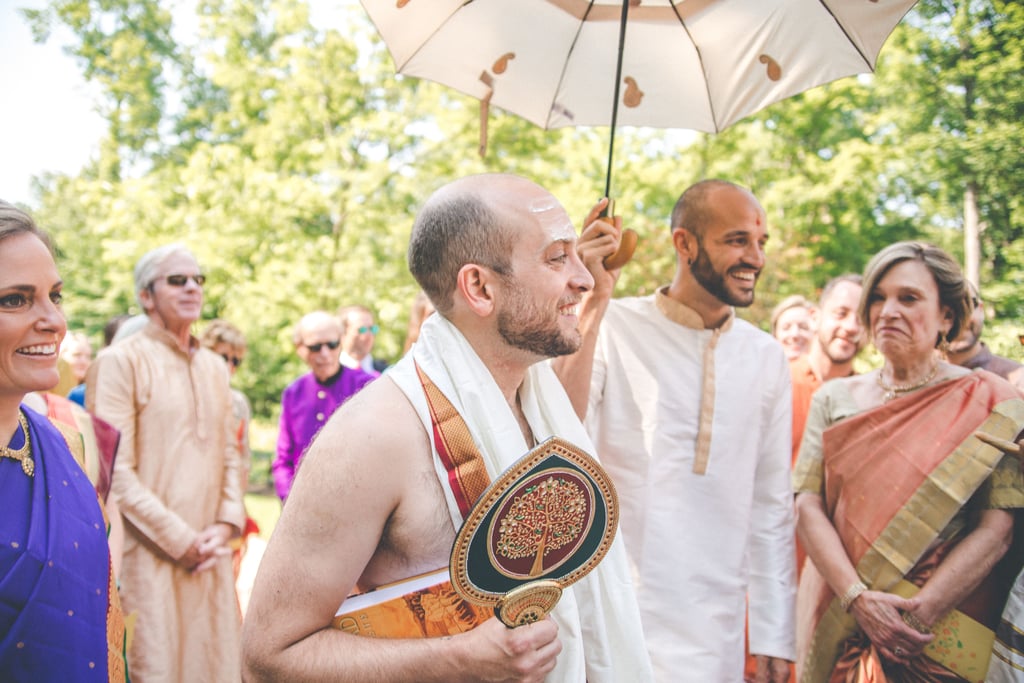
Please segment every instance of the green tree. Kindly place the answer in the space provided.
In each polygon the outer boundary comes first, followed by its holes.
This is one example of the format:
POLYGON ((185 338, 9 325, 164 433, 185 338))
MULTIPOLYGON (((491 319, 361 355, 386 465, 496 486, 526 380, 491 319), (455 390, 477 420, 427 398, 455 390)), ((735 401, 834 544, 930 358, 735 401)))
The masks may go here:
MULTIPOLYGON (((95 163, 76 177, 40 177, 41 201, 34 214, 58 239, 72 325, 95 336, 107 318, 135 307, 130 268, 143 251, 177 240, 193 248, 209 275, 204 318, 224 317, 238 324, 249 338, 250 354, 237 379, 261 417, 273 416, 283 385, 305 370, 290 345, 291 325, 310 310, 361 302, 376 310, 382 329, 376 352, 392 360, 399 355, 416 286, 407 272, 404 255, 415 211, 432 190, 453 177, 486 171, 513 171, 535 179, 561 199, 574 219, 580 220, 603 192, 609 140, 608 128, 541 130, 516 116, 491 109, 487 155, 478 155, 479 103, 440 85, 395 75, 392 62, 358 2, 341 4, 336 26, 314 26, 306 0, 196 0, 194 17, 157 0, 53 0, 47 10, 27 13, 39 39, 58 26, 71 29, 70 51, 102 93, 99 103, 110 132, 95 163), (196 27, 185 34, 173 24, 184 18, 196 27)), ((833 274, 861 270, 869 255, 894 240, 921 236, 961 254, 964 198, 972 178, 976 188, 986 297, 1005 315, 1020 316, 1024 295, 1015 293, 1024 263, 1021 229, 1023 9, 1003 0, 923 1, 884 47, 875 76, 846 79, 777 104, 715 136, 629 128, 617 131, 612 188, 618 214, 642 236, 636 257, 619 278, 619 294, 646 294, 669 281, 676 267, 667 220, 680 191, 698 179, 715 175, 751 186, 768 211, 771 241, 756 305, 740 314, 765 325, 770 307, 790 292, 811 295, 833 274)))
POLYGON ((922 0, 904 26, 893 36, 893 58, 877 82, 878 97, 886 103, 879 115, 882 143, 900 151, 903 163, 888 182, 897 194, 904 191, 921 218, 937 226, 962 229, 964 268, 970 280, 981 284, 1003 313, 1021 314, 1024 297, 1005 285, 1020 279, 1023 264, 1020 243, 1024 222, 1019 197, 1024 181, 1024 166, 1020 152, 1024 145, 1024 39, 1024 5, 1006 0, 922 0))
POLYGON ((172 82, 179 56, 170 33, 171 13, 156 0, 54 0, 46 9, 23 11, 37 40, 46 40, 54 26, 63 25, 70 29, 76 41, 65 49, 81 63, 85 78, 100 85, 104 97, 98 108, 109 124, 109 134, 101 146, 100 159, 95 172, 101 180, 115 181, 120 178, 124 164, 135 161, 144 162, 159 146, 168 85, 172 82))

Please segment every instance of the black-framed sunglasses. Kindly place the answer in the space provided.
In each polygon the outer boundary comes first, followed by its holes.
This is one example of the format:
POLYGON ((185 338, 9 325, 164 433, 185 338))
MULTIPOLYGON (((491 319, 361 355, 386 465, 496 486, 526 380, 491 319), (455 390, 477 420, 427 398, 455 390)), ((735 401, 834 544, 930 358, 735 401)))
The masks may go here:
POLYGON ((379 331, 379 325, 375 324, 368 326, 364 325, 357 328, 360 334, 365 334, 371 331, 375 336, 379 331))
POLYGON ((332 340, 334 341, 323 342, 312 344, 303 344, 307 349, 313 353, 317 353, 325 346, 331 350, 337 349, 340 345, 340 340, 332 340))
POLYGON ((220 354, 224 361, 232 365, 233 367, 238 368, 241 364, 243 359, 239 357, 235 356, 230 356, 226 354, 220 354))
POLYGON ((188 283, 189 279, 193 280, 198 286, 203 286, 206 280, 205 275, 199 274, 194 275, 176 274, 166 275, 165 280, 168 285, 176 287, 183 287, 188 283))

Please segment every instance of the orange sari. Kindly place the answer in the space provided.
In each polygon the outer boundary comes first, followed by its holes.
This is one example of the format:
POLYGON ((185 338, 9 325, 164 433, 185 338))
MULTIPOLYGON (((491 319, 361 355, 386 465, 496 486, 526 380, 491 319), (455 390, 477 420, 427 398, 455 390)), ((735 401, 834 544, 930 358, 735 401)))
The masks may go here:
MULTIPOLYGON (((1024 403, 1011 385, 988 373, 977 372, 933 386, 840 421, 822 432, 820 459, 814 458, 814 445, 804 446, 794 476, 795 490, 822 494, 825 509, 861 579, 873 590, 892 592, 903 579, 921 587, 945 557, 968 532, 968 509, 1024 507, 1024 488, 1016 461, 974 437, 978 429, 1011 441, 1024 429, 1024 403)), ((798 599, 798 651, 801 682, 883 683, 887 681, 955 681, 970 680, 924 656, 903 667, 882 660, 850 614, 845 612, 812 563, 808 563, 801 577, 798 599)), ((1008 586, 995 585, 994 573, 957 608, 991 629, 997 620, 1008 586)), ((828 384, 815 402, 827 402, 828 384)))

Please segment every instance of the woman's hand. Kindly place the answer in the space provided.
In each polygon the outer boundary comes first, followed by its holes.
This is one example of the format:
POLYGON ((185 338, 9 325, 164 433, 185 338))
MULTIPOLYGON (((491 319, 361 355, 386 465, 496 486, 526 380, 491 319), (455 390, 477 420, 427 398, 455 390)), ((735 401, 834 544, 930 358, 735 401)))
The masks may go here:
POLYGON ((907 599, 884 592, 868 590, 855 599, 851 606, 851 611, 860 626, 872 643, 886 659, 902 664, 907 664, 911 660, 921 655, 926 645, 934 638, 933 634, 920 633, 904 622, 902 616, 902 612, 913 612, 918 606, 918 602, 915 598, 907 599))

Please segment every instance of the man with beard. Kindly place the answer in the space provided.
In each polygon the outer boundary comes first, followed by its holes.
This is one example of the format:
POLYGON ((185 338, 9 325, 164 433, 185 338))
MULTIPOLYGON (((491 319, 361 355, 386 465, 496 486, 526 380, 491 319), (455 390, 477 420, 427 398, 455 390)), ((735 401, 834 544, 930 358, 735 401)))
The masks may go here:
POLYGON ((994 354, 981 339, 985 316, 984 305, 974 285, 970 284, 974 310, 967 324, 956 339, 949 346, 947 357, 950 362, 972 369, 980 368, 994 373, 1007 379, 1020 391, 1024 392, 1024 365, 1011 359, 994 354))
POLYGON ((857 315, 858 304, 862 291, 861 276, 857 274, 844 274, 831 279, 822 290, 819 301, 817 328, 807 355, 790 362, 793 406, 792 459, 795 463, 813 392, 826 380, 853 375, 853 362, 861 347, 863 328, 857 315))
POLYGON ((795 596, 793 502, 790 482, 791 400, 788 365, 780 345, 768 334, 735 316, 733 306, 749 307, 765 260, 764 246, 768 237, 765 212, 750 191, 722 180, 705 180, 684 191, 672 213, 671 226, 678 267, 672 283, 647 297, 610 299, 618 271, 606 272, 602 260, 617 248, 619 228, 595 225, 583 232, 578 249, 596 281, 593 289, 583 297, 579 319, 583 340, 579 353, 556 360, 556 370, 595 442, 603 464, 615 482, 622 511, 622 529, 635 574, 645 636, 658 682, 742 681, 744 662, 744 620, 749 595, 751 652, 758 657, 758 681, 785 681, 795 652, 794 600, 795 596))
MULTIPOLYGON (((366 590, 448 566, 452 543, 463 520, 467 478, 493 479, 537 443, 557 434, 593 454, 594 448, 545 358, 574 351, 580 344, 576 308, 594 282, 576 252, 576 230, 556 198, 530 181, 511 175, 480 175, 454 181, 432 194, 413 226, 408 256, 412 273, 435 306, 411 352, 335 412, 311 446, 262 561, 245 621, 243 647, 247 680, 417 681, 491 680, 560 683, 650 682, 650 665, 642 642, 640 619, 621 541, 614 541, 605 559, 586 577, 565 590, 550 618, 511 630, 492 617, 471 630, 439 638, 395 639, 363 637, 330 627, 339 605, 355 590, 366 590)), ((601 201, 591 215, 592 222, 606 202, 601 201)))

